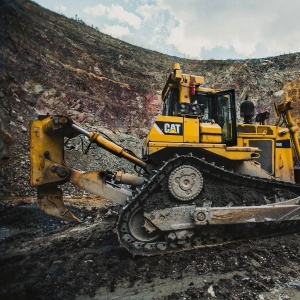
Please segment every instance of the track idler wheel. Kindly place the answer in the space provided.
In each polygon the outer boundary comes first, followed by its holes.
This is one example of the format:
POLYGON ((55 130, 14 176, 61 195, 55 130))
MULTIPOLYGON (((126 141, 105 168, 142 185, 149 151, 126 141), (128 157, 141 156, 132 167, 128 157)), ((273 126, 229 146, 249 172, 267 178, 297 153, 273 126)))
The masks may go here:
POLYGON ((138 241, 143 242, 149 242, 156 241, 162 233, 158 230, 153 228, 144 217, 142 208, 137 208, 131 215, 128 223, 128 227, 131 235, 138 241))

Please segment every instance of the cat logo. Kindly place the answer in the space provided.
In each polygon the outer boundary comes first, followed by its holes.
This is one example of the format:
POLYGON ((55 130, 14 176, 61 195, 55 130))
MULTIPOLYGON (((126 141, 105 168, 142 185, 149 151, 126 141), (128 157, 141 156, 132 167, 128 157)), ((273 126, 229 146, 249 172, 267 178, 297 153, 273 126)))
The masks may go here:
POLYGON ((182 135, 183 131, 183 124, 181 123, 175 123, 163 122, 157 121, 154 126, 156 129, 160 134, 173 135, 182 135))
POLYGON ((165 123, 164 126, 164 133, 175 134, 179 134, 181 126, 181 124, 175 124, 165 123))

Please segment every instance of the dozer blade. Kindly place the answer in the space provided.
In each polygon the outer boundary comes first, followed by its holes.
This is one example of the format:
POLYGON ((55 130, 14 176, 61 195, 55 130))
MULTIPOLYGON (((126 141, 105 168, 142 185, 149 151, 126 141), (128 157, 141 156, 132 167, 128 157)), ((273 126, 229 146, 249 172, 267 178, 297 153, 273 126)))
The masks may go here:
POLYGON ((62 219, 68 221, 72 221, 81 222, 81 220, 74 215, 71 211, 67 209, 63 201, 63 194, 61 189, 54 187, 52 188, 38 188, 38 202, 39 206, 44 212, 48 214, 62 219))

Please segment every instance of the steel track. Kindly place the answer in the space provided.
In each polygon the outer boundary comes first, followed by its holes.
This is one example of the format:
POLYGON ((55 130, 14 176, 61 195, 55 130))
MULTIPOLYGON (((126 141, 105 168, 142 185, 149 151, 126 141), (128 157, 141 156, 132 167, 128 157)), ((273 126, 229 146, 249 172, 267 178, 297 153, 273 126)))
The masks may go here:
POLYGON ((220 245, 240 240, 264 236, 277 235, 290 230, 292 223, 292 228, 295 229, 294 223, 300 224, 294 221, 276 225, 264 223, 255 224, 250 228, 248 224, 219 226, 205 226, 194 229, 194 233, 193 237, 178 241, 167 241, 164 234, 150 241, 138 241, 131 232, 130 219, 135 212, 146 204, 148 198, 161 187, 164 181, 173 169, 181 165, 189 163, 198 166, 204 176, 209 176, 213 178, 218 182, 225 182, 234 185, 241 185, 262 190, 277 188, 288 189, 300 195, 300 185, 281 181, 252 177, 230 171, 192 155, 176 156, 163 164, 161 168, 152 172, 150 176, 145 178, 145 182, 143 186, 135 191, 132 197, 128 199, 128 203, 123 209, 120 215, 117 225, 117 230, 120 244, 134 255, 142 255, 147 256, 178 252, 197 248, 220 245))

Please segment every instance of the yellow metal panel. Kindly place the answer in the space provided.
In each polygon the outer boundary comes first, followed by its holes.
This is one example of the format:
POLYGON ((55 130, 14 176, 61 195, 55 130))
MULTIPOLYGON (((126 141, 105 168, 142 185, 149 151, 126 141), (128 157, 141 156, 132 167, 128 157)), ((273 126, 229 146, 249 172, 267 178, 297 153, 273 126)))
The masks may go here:
POLYGON ((189 87, 188 83, 182 83, 181 85, 180 83, 179 90, 179 101, 182 102, 186 103, 190 103, 190 98, 189 87))
POLYGON ((199 140, 203 143, 221 143, 222 139, 221 136, 204 134, 201 134, 201 139, 199 140))
POLYGON ((148 152, 147 154, 150 155, 159 151, 163 150, 163 149, 167 147, 161 147, 158 145, 155 144, 157 143, 149 143, 148 152))
MULTIPOLYGON (((291 136, 289 132, 285 133, 287 134, 281 134, 277 137, 276 141, 275 150, 275 176, 281 180, 294 182, 295 181, 294 172, 294 162, 292 145, 291 140, 291 136)), ((280 129, 282 128, 278 128, 278 135, 281 130, 280 129)))
POLYGON ((277 127, 275 126, 270 126, 255 124, 238 124, 238 137, 250 137, 252 138, 254 136, 270 138, 275 138, 277 135, 277 127))
POLYGON ((199 143, 199 119, 197 118, 186 118, 185 116, 184 121, 184 129, 183 140, 184 142, 195 143, 199 143))
POLYGON ((239 161, 242 160, 253 160, 252 154, 256 151, 253 151, 255 150, 249 151, 246 150, 251 148, 244 149, 240 148, 230 149, 230 147, 222 148, 213 147, 211 148, 204 148, 216 154, 228 159, 233 160, 239 161))
POLYGON ((178 142, 183 142, 183 117, 163 116, 158 116, 156 119, 154 124, 150 130, 149 135, 148 133, 147 140, 149 141, 153 141, 178 142))
POLYGON ((149 153, 150 155, 165 148, 169 148, 173 147, 184 148, 188 150, 186 151, 191 151, 195 148, 199 148, 204 149, 220 156, 227 158, 231 160, 253 160, 253 153, 258 153, 256 152, 260 150, 258 148, 250 147, 242 148, 244 147, 228 147, 224 144, 214 144, 192 143, 178 143, 156 142, 149 142, 149 153))
POLYGON ((217 93, 217 90, 211 88, 207 88, 199 86, 197 86, 196 89, 197 92, 204 92, 217 93))
POLYGON ((30 178, 30 182, 32 186, 37 186, 47 182, 57 181, 56 177, 50 178, 51 172, 45 172, 50 168, 49 161, 46 157, 48 156, 52 161, 58 164, 63 164, 64 158, 63 146, 64 141, 63 137, 59 136, 51 136, 51 137, 44 133, 43 129, 43 125, 50 119, 46 118, 47 119, 33 121, 31 122, 30 137, 30 157, 31 167, 30 178))
POLYGON ((290 144, 284 147, 280 147, 281 143, 284 143, 290 139, 290 136, 288 132, 279 136, 278 133, 278 129, 274 126, 259 126, 254 124, 253 128, 257 128, 255 134, 245 133, 239 134, 238 141, 238 146, 245 147, 249 147, 249 141, 259 141, 270 140, 273 142, 272 153, 272 159, 274 160, 274 164, 272 167, 272 174, 274 171, 274 176, 280 180, 294 182, 293 159, 293 155, 292 150, 290 144), (269 135, 261 134, 265 129, 268 133, 273 132, 269 135))
POLYGON ((276 148, 275 163, 275 176, 279 179, 283 181, 294 182, 294 166, 293 161, 292 152, 291 148, 276 148))
POLYGON ((222 142, 222 132, 221 128, 218 124, 214 123, 201 123, 200 126, 200 142, 205 143, 214 143, 218 144, 222 142))
MULTIPOLYGON (((227 145, 223 144, 216 144, 218 145, 212 144, 193 143, 180 143, 174 142, 176 143, 162 142, 149 142, 149 145, 159 147, 182 147, 201 148, 216 148, 225 149, 227 145)), ((241 149, 243 148, 238 148, 241 149)), ((249 149, 251 148, 246 148, 249 149)))

